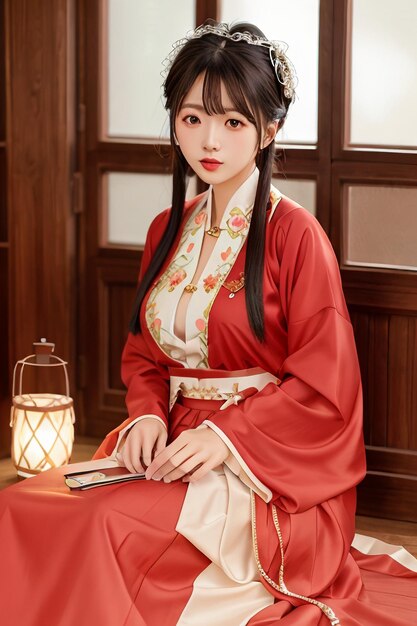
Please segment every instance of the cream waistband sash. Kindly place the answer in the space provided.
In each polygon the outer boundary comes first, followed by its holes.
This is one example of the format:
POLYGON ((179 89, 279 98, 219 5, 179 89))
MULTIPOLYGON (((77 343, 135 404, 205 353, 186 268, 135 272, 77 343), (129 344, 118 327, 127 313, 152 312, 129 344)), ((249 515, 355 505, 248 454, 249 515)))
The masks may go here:
POLYGON ((169 409, 171 410, 176 401, 179 394, 185 397, 206 400, 225 400, 220 407, 220 411, 232 404, 236 404, 252 393, 261 390, 269 383, 280 384, 280 379, 259 367, 246 369, 231 371, 207 369, 169 368, 170 378, 170 402, 169 409))

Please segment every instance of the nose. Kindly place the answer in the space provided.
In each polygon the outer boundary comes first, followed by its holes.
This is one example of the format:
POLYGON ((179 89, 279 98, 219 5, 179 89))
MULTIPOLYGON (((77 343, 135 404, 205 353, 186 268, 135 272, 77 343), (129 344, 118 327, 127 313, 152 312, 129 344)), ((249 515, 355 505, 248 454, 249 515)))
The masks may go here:
POLYGON ((205 133, 203 139, 203 146, 204 150, 208 152, 220 150, 220 139, 218 130, 217 125, 214 120, 211 120, 205 124, 205 133))

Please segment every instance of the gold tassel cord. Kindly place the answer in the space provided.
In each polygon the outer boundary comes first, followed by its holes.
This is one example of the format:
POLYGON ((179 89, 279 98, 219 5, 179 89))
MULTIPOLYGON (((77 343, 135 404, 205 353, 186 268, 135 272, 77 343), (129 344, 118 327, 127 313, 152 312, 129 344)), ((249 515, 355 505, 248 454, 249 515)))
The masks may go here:
POLYGON ((252 535, 254 554, 258 569, 261 576, 276 590, 285 595, 299 599, 303 601, 314 605, 318 607, 330 621, 331 626, 341 626, 340 622, 332 609, 324 603, 315 599, 289 591, 286 586, 284 580, 284 549, 283 540, 276 507, 272 504, 272 516, 279 540, 281 557, 281 562, 279 574, 279 584, 270 578, 263 568, 260 561, 259 555, 256 522, 256 511, 255 494, 251 490, 251 508, 252 530, 252 535))

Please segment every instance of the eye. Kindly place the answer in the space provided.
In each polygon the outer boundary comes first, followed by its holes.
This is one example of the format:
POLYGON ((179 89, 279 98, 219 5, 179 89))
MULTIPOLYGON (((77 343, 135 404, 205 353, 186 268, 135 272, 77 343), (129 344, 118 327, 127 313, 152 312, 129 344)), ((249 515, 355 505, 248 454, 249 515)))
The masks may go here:
POLYGON ((198 117, 194 115, 187 115, 184 119, 185 122, 191 125, 195 125, 199 123, 199 121, 200 121, 198 117))
POLYGON ((235 119, 229 119, 227 122, 227 123, 230 127, 234 129, 238 128, 244 124, 239 120, 235 119))

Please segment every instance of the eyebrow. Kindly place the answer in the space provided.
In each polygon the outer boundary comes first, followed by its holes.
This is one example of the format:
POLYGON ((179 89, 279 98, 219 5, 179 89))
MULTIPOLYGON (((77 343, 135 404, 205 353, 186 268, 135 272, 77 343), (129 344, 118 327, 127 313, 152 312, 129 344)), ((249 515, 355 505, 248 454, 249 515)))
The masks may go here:
MULTIPOLYGON (((189 102, 182 104, 181 109, 186 108, 192 108, 196 109, 200 111, 205 111, 205 107, 202 105, 194 103, 187 103, 189 102)), ((241 114, 237 110, 233 108, 229 108, 225 107, 224 110, 226 112, 233 112, 241 114)))

